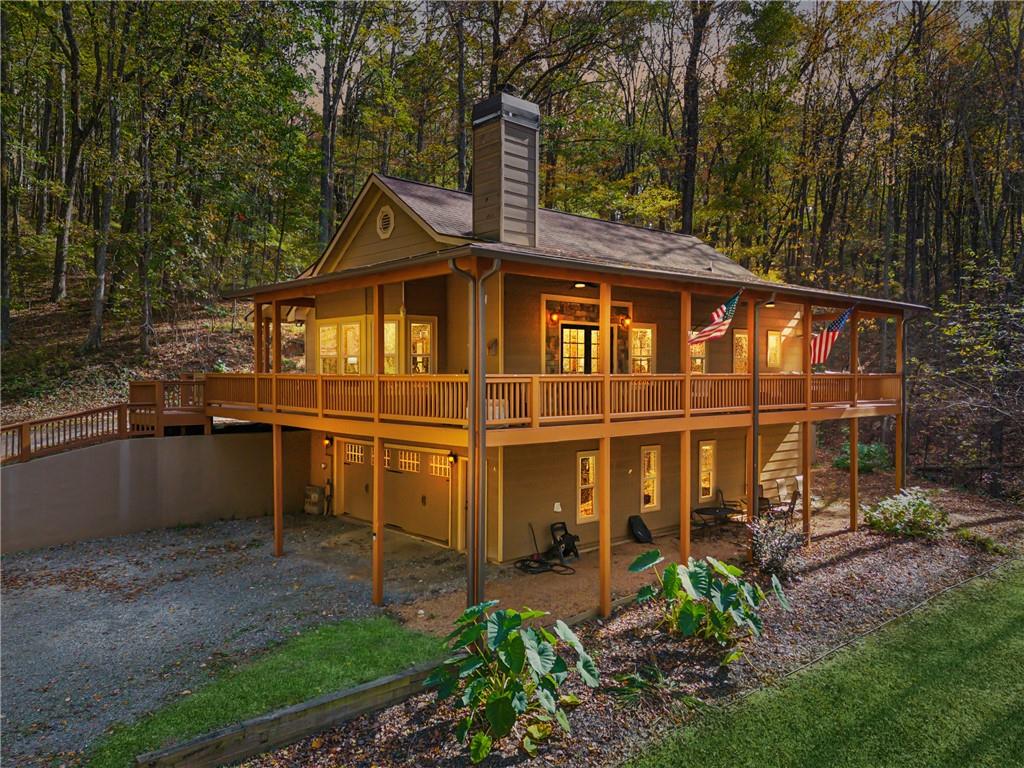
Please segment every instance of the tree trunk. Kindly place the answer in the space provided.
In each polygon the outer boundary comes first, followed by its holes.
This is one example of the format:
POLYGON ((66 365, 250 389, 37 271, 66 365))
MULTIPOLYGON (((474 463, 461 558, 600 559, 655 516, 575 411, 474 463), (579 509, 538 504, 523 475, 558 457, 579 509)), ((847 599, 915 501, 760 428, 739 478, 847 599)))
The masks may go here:
POLYGON ((680 216, 681 226, 680 231, 685 234, 691 234, 693 230, 693 213, 697 167, 697 155, 699 140, 699 87, 698 64, 707 25, 714 6, 713 0, 690 0, 690 6, 692 22, 692 37, 684 75, 683 94, 684 101, 683 110, 683 167, 680 183, 681 209, 680 216))

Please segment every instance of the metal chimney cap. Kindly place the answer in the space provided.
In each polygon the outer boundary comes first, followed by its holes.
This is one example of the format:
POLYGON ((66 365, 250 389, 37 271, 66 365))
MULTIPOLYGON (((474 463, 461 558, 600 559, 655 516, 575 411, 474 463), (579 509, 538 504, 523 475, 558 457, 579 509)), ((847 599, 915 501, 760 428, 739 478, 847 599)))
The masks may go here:
POLYGON ((540 113, 538 105, 505 92, 500 92, 473 106, 472 125, 476 127, 493 119, 501 118, 534 129, 539 129, 540 123, 540 113))

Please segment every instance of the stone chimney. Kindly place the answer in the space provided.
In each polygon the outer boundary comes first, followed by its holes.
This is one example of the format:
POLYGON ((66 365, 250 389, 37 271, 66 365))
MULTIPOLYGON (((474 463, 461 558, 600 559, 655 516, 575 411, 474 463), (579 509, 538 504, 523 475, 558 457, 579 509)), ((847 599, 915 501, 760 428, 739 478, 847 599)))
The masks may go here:
POLYGON ((503 92, 473 106, 473 232, 479 238, 532 247, 537 243, 538 173, 540 112, 537 105, 503 92))

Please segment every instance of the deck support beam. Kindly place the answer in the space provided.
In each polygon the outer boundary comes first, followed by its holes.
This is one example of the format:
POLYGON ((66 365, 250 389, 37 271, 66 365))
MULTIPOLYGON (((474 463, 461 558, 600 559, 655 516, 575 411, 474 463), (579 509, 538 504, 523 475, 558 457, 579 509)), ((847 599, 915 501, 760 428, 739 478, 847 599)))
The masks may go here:
POLYGON ((811 437, 813 426, 810 422, 802 422, 801 427, 801 471, 803 479, 803 485, 801 501, 802 505, 802 528, 805 544, 810 543, 811 537, 811 465, 812 443, 811 437))
POLYGON ((373 441, 372 467, 373 473, 372 519, 372 600, 374 605, 382 605, 384 598, 383 569, 384 539, 384 446, 383 438, 377 434, 373 441))
POLYGON ((894 448, 895 488, 897 493, 905 487, 905 473, 906 469, 905 460, 905 415, 906 411, 904 369, 905 342, 904 317, 901 315, 896 317, 896 373, 899 378, 900 385, 899 396, 899 409, 895 419, 894 448))
POLYGON ((858 495, 859 463, 859 422, 858 418, 851 418, 849 424, 849 453, 850 457, 849 466, 849 495, 850 517, 849 529, 856 532, 858 525, 859 499, 858 495))
MULTIPOLYGON (((597 485, 599 524, 599 611, 602 618, 611 615, 611 536, 611 480, 611 439, 607 433, 599 440, 598 481, 597 485)), ((599 286, 599 371, 602 376, 602 397, 605 424, 610 423, 611 403, 611 375, 613 357, 611 308, 612 288, 610 283, 602 281, 599 286)))
POLYGON ((283 427, 275 423, 272 427, 273 479, 273 510, 274 532, 274 555, 278 557, 283 556, 283 498, 284 494, 283 483, 283 427))
POLYGON ((680 518, 680 563, 686 565, 691 555, 691 434, 689 430, 680 432, 680 494, 679 498, 680 518))

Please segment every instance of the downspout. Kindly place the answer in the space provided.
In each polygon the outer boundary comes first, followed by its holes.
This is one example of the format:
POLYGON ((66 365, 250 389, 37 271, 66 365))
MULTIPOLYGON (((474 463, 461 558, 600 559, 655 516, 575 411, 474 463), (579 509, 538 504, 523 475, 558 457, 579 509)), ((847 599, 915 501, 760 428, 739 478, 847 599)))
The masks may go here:
POLYGON ((486 322, 484 281, 498 271, 502 260, 496 258, 487 272, 478 277, 458 266, 455 258, 450 258, 449 265, 451 271, 467 281, 469 304, 468 343, 468 393, 467 424, 468 466, 467 489, 467 563, 466 567, 467 585, 467 607, 484 601, 484 571, 486 556, 486 373, 483 368, 486 322))

